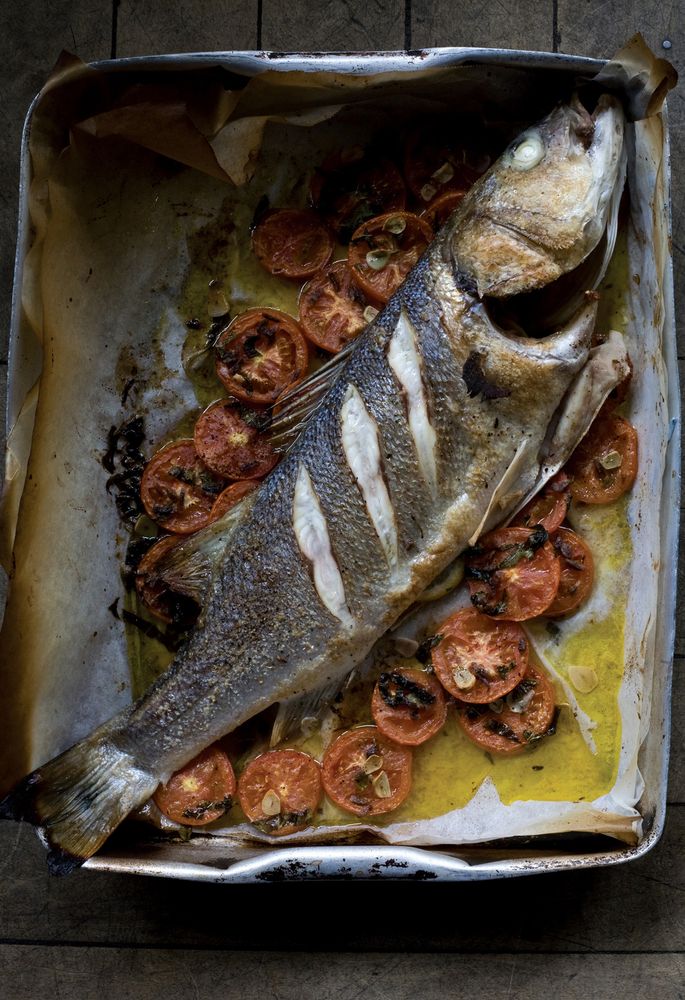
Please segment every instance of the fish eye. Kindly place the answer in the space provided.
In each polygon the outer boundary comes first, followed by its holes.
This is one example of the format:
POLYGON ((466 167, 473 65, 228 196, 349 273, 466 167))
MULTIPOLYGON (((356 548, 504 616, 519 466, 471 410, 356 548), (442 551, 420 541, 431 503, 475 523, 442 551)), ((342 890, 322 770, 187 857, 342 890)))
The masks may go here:
POLYGON ((510 154, 510 164, 517 169, 522 170, 529 170, 538 165, 545 155, 545 148, 542 138, 538 132, 531 131, 524 134, 511 149, 510 154))

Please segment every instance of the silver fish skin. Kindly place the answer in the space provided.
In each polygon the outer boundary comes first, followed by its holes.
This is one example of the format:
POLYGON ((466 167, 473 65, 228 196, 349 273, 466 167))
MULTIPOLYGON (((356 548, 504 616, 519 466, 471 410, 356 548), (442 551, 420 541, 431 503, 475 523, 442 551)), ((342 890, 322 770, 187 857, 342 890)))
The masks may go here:
POLYGON ((563 328, 540 340, 506 333, 491 321, 482 294, 508 295, 541 287, 575 266, 593 250, 605 229, 609 206, 621 181, 623 115, 616 100, 602 98, 592 118, 576 103, 560 107, 518 139, 474 187, 392 299, 361 336, 295 443, 232 526, 196 628, 169 668, 139 701, 28 777, 0 805, 3 815, 31 820, 46 832, 51 870, 64 873, 94 853, 125 816, 202 749, 270 705, 342 680, 425 588, 483 529, 507 516, 535 486, 544 472, 544 450, 571 386, 588 361, 597 304, 590 298, 563 328))

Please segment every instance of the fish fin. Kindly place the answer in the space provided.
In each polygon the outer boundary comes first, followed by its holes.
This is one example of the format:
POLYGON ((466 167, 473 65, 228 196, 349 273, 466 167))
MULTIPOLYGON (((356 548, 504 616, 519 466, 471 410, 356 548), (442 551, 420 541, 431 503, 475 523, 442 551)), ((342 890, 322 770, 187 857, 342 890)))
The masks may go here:
POLYGON ((130 755, 118 747, 113 738, 116 727, 113 720, 98 729, 89 737, 40 767, 23 780, 0 803, 0 817, 31 822, 42 830, 49 847, 48 866, 52 874, 67 874, 94 854, 123 819, 154 792, 159 782, 157 778, 139 768, 130 755))
POLYGON ((313 732, 319 725, 323 715, 338 695, 350 682, 352 673, 342 681, 338 678, 316 689, 280 702, 276 718, 274 722, 269 746, 273 747, 282 741, 299 732, 309 736, 309 728, 313 732))
POLYGON ((168 585, 172 590, 191 598, 202 606, 213 575, 220 563, 226 547, 246 512, 250 509, 254 500, 254 495, 250 494, 238 503, 219 519, 175 545, 166 556, 159 560, 154 576, 168 585))
POLYGON ((478 526, 468 542, 469 546, 473 546, 489 522, 501 520, 502 516, 500 502, 509 495, 510 488, 516 481, 522 470, 527 467, 529 438, 525 437, 520 443, 510 463, 493 492, 488 505, 478 526))
POLYGON ((279 401, 280 412, 273 418, 268 429, 269 441, 277 452, 282 453, 288 450, 300 434, 309 418, 322 402, 324 397, 337 379, 357 342, 355 339, 317 370, 297 385, 279 401))

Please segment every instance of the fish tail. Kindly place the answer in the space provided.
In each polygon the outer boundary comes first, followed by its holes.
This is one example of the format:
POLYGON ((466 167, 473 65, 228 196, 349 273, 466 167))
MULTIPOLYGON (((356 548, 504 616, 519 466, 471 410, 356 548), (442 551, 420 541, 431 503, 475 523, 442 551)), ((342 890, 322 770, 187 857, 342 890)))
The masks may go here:
POLYGON ((0 817, 31 822, 42 830, 49 846, 48 867, 52 874, 66 875, 94 854, 129 812, 148 798, 158 786, 158 779, 136 765, 130 754, 117 747, 113 739, 114 727, 108 722, 88 737, 37 769, 21 781, 0 804, 0 817))

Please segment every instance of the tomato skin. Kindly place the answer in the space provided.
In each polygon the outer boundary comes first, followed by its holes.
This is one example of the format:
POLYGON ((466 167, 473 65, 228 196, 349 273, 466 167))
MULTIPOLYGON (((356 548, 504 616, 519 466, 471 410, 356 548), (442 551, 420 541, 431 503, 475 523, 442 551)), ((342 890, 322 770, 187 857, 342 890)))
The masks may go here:
POLYGON ((431 674, 415 668, 400 668, 382 673, 374 688, 371 705, 373 719, 383 735, 397 743, 407 746, 417 746, 427 741, 441 729, 446 721, 447 705, 441 686, 431 674), (392 705, 394 700, 399 700, 400 704, 392 705))
POLYGON ((181 769, 173 774, 167 783, 160 785, 154 794, 153 799, 161 811, 173 821, 190 826, 203 826, 218 819, 230 808, 236 789, 236 780, 230 761, 225 752, 215 744, 203 751, 181 769))
POLYGON ((238 794, 241 807, 247 818, 261 830, 273 836, 283 836, 300 830, 311 824, 313 816, 320 803, 323 791, 320 766, 308 753, 290 749, 268 751, 250 761, 241 775, 238 784, 238 794), (264 807, 265 797, 270 794, 277 798, 280 811, 275 815, 266 814, 264 807))
POLYGON ((312 182, 310 196, 312 203, 324 216, 328 224, 342 243, 347 243, 355 229, 367 219, 387 212, 403 210, 406 203, 406 189, 401 173, 391 161, 383 158, 376 160, 365 157, 363 149, 359 148, 328 159, 316 173, 312 182))
POLYGON ((252 234, 252 243, 255 254, 261 265, 274 276, 301 280, 310 277, 327 264, 333 253, 333 239, 320 218, 314 211, 285 209, 266 213, 259 221, 252 234))
POLYGON ((433 231, 425 220, 410 212, 392 212, 369 220, 356 230, 350 243, 348 260, 353 280, 374 305, 383 306, 400 286, 409 272, 415 265, 433 238, 433 231), (375 269, 370 266, 367 259, 369 253, 388 254, 388 259, 382 268, 375 269), (405 228, 401 233, 395 234, 387 227, 396 225, 398 220, 400 225, 404 222, 405 228))
POLYGON ((457 720, 468 737, 485 751, 500 755, 513 755, 523 752, 548 733, 554 722, 555 714, 555 693, 552 684, 543 672, 529 663, 528 671, 520 684, 506 697, 515 701, 528 684, 534 693, 528 707, 521 714, 512 711, 506 700, 498 713, 485 705, 457 704, 457 720))
POLYGON ((246 422, 233 402, 229 400, 219 400, 208 407, 198 419, 195 428, 195 446, 199 455, 208 467, 226 479, 232 480, 257 479, 263 477, 276 463, 278 457, 267 440, 257 429, 246 422))
POLYGON ((447 691, 461 701, 482 704, 503 697, 519 684, 527 671, 529 654, 527 639, 521 626, 514 622, 493 620, 473 608, 466 608, 452 614, 437 630, 440 640, 432 649, 432 662, 437 678, 447 691), (477 682, 470 688, 458 687, 456 671, 467 671, 477 682))
POLYGON ((214 502, 225 484, 216 477, 221 474, 204 463, 192 440, 184 439, 165 446, 156 453, 145 467, 141 482, 141 500, 148 515, 166 530, 178 534, 190 534, 208 525, 214 502))
POLYGON ((423 210, 420 214, 421 218, 428 222, 432 229, 436 232, 445 224, 454 211, 459 207, 467 192, 466 190, 456 189, 458 190, 449 190, 437 195, 423 210))
POLYGON ((559 528, 551 538, 552 544, 561 562, 561 576, 559 589, 554 600, 545 612, 546 616, 555 617, 568 614, 576 610, 583 604, 590 594, 594 580, 594 564, 591 550, 585 542, 576 532, 566 528, 559 528))
POLYGON ((561 526, 567 515, 571 504, 571 495, 568 489, 561 489, 557 488, 560 482, 558 473, 552 481, 519 512, 512 522, 512 526, 520 526, 531 529, 539 524, 550 534, 556 531, 561 526))
POLYGON ((342 809, 358 816, 374 816, 392 811, 404 802, 411 790, 412 751, 386 738, 376 726, 362 726, 342 733, 329 747, 323 759, 322 774, 324 789, 329 798, 342 809), (381 797, 376 794, 372 780, 377 774, 376 782, 383 772, 387 777, 391 793, 388 797, 381 797), (362 767, 370 757, 381 757, 383 765, 369 776, 362 767))
POLYGON ((230 395, 244 402, 259 406, 272 404, 281 393, 303 377, 308 368, 309 356, 307 343, 298 324, 291 316, 278 310, 254 308, 237 315, 219 338, 215 346, 217 375, 230 395))
POLYGON ((212 509, 210 517, 210 523, 217 520, 257 489, 260 484, 258 480, 240 480, 228 486, 218 497, 212 509))
POLYGON ((467 560, 466 571, 472 603, 486 615, 508 621, 523 621, 543 614, 552 602, 558 590, 561 574, 561 566, 543 528, 530 529, 519 527, 500 528, 481 539, 473 553, 467 560))
POLYGON ((611 503, 625 494, 632 486, 637 475, 638 455, 638 441, 636 429, 627 421, 605 406, 596 417, 587 434, 580 443, 566 465, 566 469, 572 480, 570 488, 574 499, 590 504, 602 504, 611 503), (613 453, 617 452, 621 460, 618 469, 604 469, 600 462, 613 453))
POLYGON ((316 346, 336 354, 359 334, 366 326, 364 311, 367 304, 364 296, 353 280, 347 261, 337 261, 324 271, 316 275, 301 291, 299 304, 300 322, 305 335, 316 346))
POLYGON ((186 626, 193 623, 197 615, 197 607, 191 599, 176 593, 156 577, 157 566, 166 555, 181 542, 178 535, 167 535, 155 542, 142 557, 135 571, 135 585, 138 596, 150 612, 162 621, 186 626))

